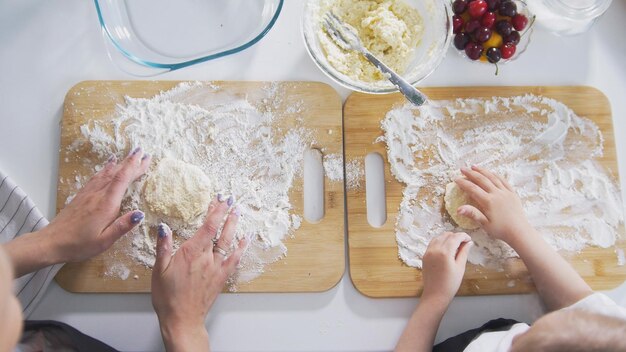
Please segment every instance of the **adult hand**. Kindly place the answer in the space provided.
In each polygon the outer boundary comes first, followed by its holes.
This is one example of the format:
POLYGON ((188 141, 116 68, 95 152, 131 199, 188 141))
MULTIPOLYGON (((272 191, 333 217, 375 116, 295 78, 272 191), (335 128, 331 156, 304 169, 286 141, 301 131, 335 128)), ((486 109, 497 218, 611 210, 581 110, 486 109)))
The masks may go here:
POLYGON ((448 304, 452 301, 460 286, 465 270, 468 254, 473 244, 470 236, 464 233, 456 233, 446 232, 441 235, 436 237, 431 240, 423 259, 423 268, 422 268, 424 287, 422 295, 422 300, 435 299, 442 300, 448 304))
POLYGON ((101 171, 95 174, 76 195, 72 200, 43 231, 47 232, 59 249, 61 258, 63 262, 81 261, 99 254, 107 249, 116 241, 143 220, 144 214, 140 211, 131 211, 119 217, 121 201, 130 184, 143 175, 148 170, 151 158, 138 147, 129 154, 119 165, 113 156, 101 171))
POLYGON ((145 173, 151 161, 150 156, 142 152, 140 148, 136 148, 119 165, 114 155, 103 168, 91 178, 72 200, 52 221, 49 225, 37 232, 23 235, 7 243, 6 247, 15 267, 16 277, 52 264, 85 260, 99 254, 109 248, 112 244, 142 221, 144 214, 137 210, 119 216, 121 202, 129 185, 145 173))
POLYGON ((184 243, 172 257, 172 235, 167 225, 161 224, 158 229, 157 254, 152 277, 152 302, 159 319, 163 339, 167 350, 208 350, 208 337, 204 324, 206 316, 229 276, 233 274, 247 244, 246 238, 239 240, 234 250, 230 253, 239 213, 237 208, 229 213, 229 204, 233 204, 231 197, 226 204, 221 196, 210 203, 205 221, 195 235, 184 243), (226 219, 217 243, 213 242, 225 217, 226 219))
POLYGON ((479 223, 487 232, 491 236, 509 243, 516 238, 532 230, 523 210, 521 200, 506 180, 480 167, 472 166, 471 170, 463 167, 461 171, 466 178, 460 178, 454 181, 478 206, 464 205, 457 209, 458 214, 469 217, 479 223))

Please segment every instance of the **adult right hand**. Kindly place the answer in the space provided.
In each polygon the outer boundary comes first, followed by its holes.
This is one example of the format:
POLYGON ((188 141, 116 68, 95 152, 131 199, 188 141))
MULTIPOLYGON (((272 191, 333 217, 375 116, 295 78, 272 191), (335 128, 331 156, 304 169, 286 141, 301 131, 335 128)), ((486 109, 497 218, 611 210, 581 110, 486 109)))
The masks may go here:
POLYGON ((188 239, 172 256, 172 233, 165 223, 158 226, 157 254, 152 276, 152 302, 158 317, 165 346, 168 351, 179 350, 192 351, 209 350, 208 337, 204 324, 206 316, 229 276, 233 274, 247 245, 247 239, 239 240, 234 250, 229 254, 239 214, 237 209, 228 213, 231 199, 226 204, 221 196, 210 203, 205 222, 192 238, 188 239), (227 212, 228 214, 217 243, 213 242, 227 212))
POLYGON ((463 205, 457 209, 458 214, 473 219, 491 236, 509 243, 519 237, 533 230, 526 217, 520 199, 506 180, 480 167, 472 166, 471 170, 463 167, 460 172, 467 178, 460 178, 455 181, 462 190, 467 193, 477 206, 463 205))

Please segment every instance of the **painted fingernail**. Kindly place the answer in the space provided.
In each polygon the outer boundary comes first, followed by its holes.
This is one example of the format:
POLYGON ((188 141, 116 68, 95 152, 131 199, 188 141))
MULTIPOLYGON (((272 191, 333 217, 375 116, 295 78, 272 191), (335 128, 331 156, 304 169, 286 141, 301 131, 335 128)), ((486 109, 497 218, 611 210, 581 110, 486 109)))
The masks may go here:
POLYGON ((141 147, 136 147, 136 148, 132 150, 129 154, 129 156, 137 154, 141 149, 141 147))
POLYGON ((160 223, 158 226, 158 234, 160 238, 164 238, 167 237, 169 230, 168 232, 169 227, 165 224, 164 223, 160 223))
POLYGON ((222 194, 220 193, 218 193, 217 196, 217 200, 221 203, 225 202, 224 201, 224 198, 222 194))
POLYGON ((137 224, 141 222, 144 218, 145 216, 143 212, 141 211, 136 211, 131 215, 131 219, 130 219, 132 224, 137 224))
POLYGON ((234 202, 234 198, 231 194, 231 197, 230 195, 227 201, 227 205, 229 206, 233 206, 232 205, 234 202))
POLYGON ((150 154, 144 154, 144 155, 141 159, 142 161, 145 160, 150 157, 150 154))
POLYGON ((112 154, 109 158, 107 162, 109 163, 117 161, 116 155, 114 154, 112 154))

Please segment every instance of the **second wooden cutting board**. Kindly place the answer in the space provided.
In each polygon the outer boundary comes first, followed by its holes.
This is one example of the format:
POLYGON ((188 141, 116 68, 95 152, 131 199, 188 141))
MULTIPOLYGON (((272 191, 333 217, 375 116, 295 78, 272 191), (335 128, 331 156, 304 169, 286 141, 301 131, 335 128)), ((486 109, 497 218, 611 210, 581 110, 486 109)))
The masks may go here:
MULTIPOLYGON (((370 153, 379 153, 384 159, 384 169, 387 219, 383 226, 377 228, 368 225, 365 188, 347 191, 349 264, 351 279, 359 292, 372 297, 403 297, 416 296, 422 290, 422 275, 420 270, 405 265, 398 257, 398 249, 395 238, 394 225, 404 186, 391 175, 384 143, 373 143, 381 135, 380 122, 394 105, 404 103, 404 99, 400 94, 384 95, 368 95, 354 92, 347 100, 344 107, 345 160, 363 158, 370 153)), ((423 89, 424 93, 432 100, 447 100, 461 98, 490 98, 496 96, 512 96, 528 94, 542 95, 563 102, 578 114, 594 121, 600 128, 604 137, 604 156, 599 162, 617 177, 617 163, 610 107, 607 99, 599 90, 589 87, 442 87, 423 89)), ((521 260, 515 259, 508 262, 504 271, 498 271, 469 264, 458 294, 465 295, 509 294, 531 292, 534 288, 527 271, 521 260)), ((612 289, 626 280, 626 265, 619 266, 615 248, 589 248, 579 253, 567 255, 567 259, 594 289, 612 289)), ((626 249, 626 241, 623 236, 616 244, 616 248, 626 249)))

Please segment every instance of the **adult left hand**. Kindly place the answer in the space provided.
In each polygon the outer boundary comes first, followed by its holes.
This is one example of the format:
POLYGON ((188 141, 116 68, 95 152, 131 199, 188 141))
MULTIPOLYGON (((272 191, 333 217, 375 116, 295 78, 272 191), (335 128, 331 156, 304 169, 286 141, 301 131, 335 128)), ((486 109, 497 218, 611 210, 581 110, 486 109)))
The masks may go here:
POLYGON ((113 156, 103 168, 91 178, 72 200, 52 221, 47 227, 42 230, 53 243, 58 252, 59 262, 72 262, 85 260, 99 254, 108 249, 111 245, 143 220, 144 215, 141 211, 135 210, 119 216, 121 202, 130 184, 143 175, 148 170, 151 158, 138 147, 131 152, 119 165, 113 156))
POLYGON ((130 184, 143 175, 148 169, 151 159, 149 155, 143 153, 141 148, 136 148, 119 164, 114 155, 98 173, 94 175, 50 224, 37 232, 21 235, 4 245, 13 263, 16 278, 52 264, 81 261, 99 254, 108 249, 111 245, 143 220, 144 214, 138 209, 119 216, 121 202, 130 184))

